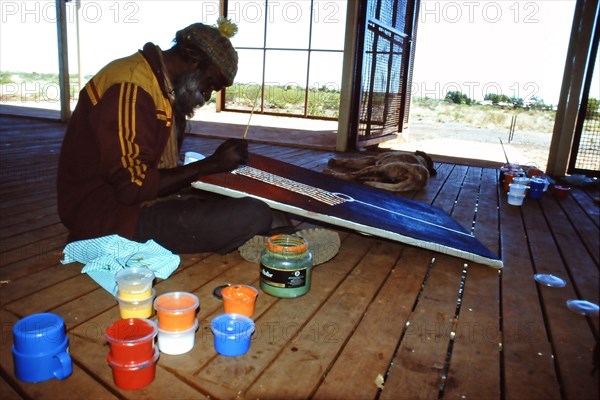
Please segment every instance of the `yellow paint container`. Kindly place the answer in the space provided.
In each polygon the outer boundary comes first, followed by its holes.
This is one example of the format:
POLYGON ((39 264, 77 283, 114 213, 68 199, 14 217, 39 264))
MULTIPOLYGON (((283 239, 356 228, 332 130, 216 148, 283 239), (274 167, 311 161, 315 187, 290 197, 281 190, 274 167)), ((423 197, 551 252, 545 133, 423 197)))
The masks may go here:
POLYGON ((150 292, 150 296, 144 299, 136 300, 128 300, 118 296, 116 298, 119 304, 120 315, 122 319, 137 318, 148 318, 152 315, 153 311, 153 301, 156 292, 153 288, 150 292))
POLYGON ((147 298, 152 296, 152 289, 148 289, 148 290, 141 292, 136 292, 118 291, 118 296, 121 300, 130 301, 142 301, 147 299, 147 298))

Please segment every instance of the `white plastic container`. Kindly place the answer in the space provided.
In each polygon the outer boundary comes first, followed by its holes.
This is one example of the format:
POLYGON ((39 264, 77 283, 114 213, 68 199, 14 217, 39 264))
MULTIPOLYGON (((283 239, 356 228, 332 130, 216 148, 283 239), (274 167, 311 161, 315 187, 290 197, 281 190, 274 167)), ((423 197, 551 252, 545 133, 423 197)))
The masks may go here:
POLYGON ((528 188, 526 185, 525 185, 513 183, 509 184, 509 193, 515 196, 518 196, 525 195, 528 188))
POLYGON ((508 204, 510 205, 517 206, 521 206, 523 203, 523 199, 525 198, 525 194, 519 195, 514 194, 510 192, 508 194, 508 204))
POLYGON ((159 350, 163 353, 173 355, 180 355, 189 352, 194 347, 195 341, 195 333, 198 326, 198 320, 196 319, 193 327, 187 330, 174 332, 158 329, 158 344, 159 350))
POLYGON ((144 267, 132 267, 120 270, 115 277, 118 287, 118 297, 123 300, 132 301, 138 301, 147 299, 151 294, 152 285, 155 275, 153 271, 144 267))
POLYGON ((513 179, 513 183, 527 186, 530 182, 530 178, 526 177, 516 177, 514 178, 513 179))

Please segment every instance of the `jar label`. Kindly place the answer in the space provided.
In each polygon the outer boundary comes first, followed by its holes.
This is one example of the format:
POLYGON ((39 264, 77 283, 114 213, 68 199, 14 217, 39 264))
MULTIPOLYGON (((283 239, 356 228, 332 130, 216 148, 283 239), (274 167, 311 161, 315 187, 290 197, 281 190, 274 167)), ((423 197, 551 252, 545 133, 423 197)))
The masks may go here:
POLYGON ((306 275, 307 269, 293 270, 281 270, 270 268, 261 263, 261 281, 268 285, 280 288, 298 288, 306 285, 306 275))

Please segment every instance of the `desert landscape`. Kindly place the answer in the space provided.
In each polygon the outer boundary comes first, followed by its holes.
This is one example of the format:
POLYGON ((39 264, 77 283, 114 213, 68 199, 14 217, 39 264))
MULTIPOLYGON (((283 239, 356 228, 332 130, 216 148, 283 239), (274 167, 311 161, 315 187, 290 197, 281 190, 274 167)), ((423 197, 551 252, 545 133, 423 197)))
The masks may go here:
POLYGON ((411 106, 408 132, 403 133, 395 140, 384 143, 382 147, 414 151, 421 150, 434 155, 442 155, 472 159, 505 162, 518 163, 522 165, 532 165, 544 170, 547 164, 549 150, 554 123, 555 110, 530 109, 477 104, 473 105, 459 104, 424 98, 426 99, 413 99, 411 106), (514 121, 514 128, 511 135, 511 127, 514 121))
POLYGON ((464 123, 456 122, 439 123, 428 121, 415 121, 410 123, 409 131, 400 135, 397 139, 384 143, 379 147, 410 151, 421 150, 433 155, 441 155, 471 159, 502 162, 518 163, 522 165, 532 165, 544 170, 547 163, 552 132, 515 131, 512 139, 509 143, 509 129, 489 128, 479 128, 470 126, 464 123))

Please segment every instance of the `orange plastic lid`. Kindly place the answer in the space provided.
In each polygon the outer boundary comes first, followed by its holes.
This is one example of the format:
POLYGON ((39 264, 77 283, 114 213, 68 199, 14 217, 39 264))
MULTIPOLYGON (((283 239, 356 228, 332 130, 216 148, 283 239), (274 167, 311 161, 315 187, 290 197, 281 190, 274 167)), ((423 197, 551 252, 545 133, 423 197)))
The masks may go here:
POLYGON ((282 234, 270 237, 267 241, 267 247, 269 251, 276 253, 302 253, 307 251, 308 247, 308 243, 305 239, 295 236, 282 234))

